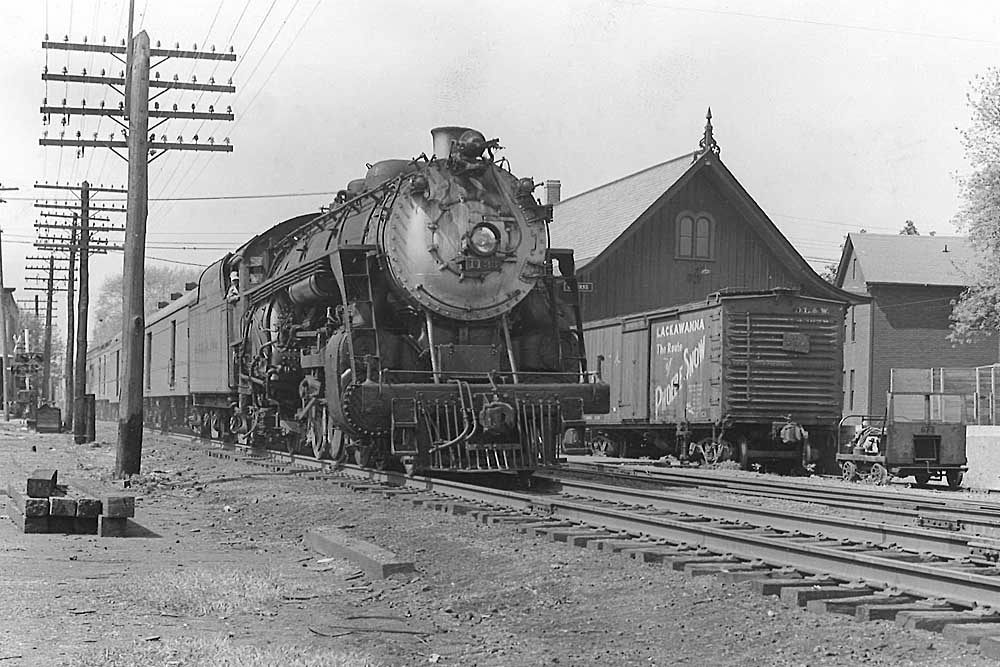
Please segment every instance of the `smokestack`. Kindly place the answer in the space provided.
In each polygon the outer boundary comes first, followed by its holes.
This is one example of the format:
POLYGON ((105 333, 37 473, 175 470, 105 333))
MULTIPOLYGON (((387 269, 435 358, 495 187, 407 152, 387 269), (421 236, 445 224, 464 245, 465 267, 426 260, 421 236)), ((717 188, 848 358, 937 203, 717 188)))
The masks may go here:
POLYGON ((558 204, 561 200, 561 181, 557 180, 546 180, 545 182, 546 204, 551 205, 558 204))
POLYGON ((433 143, 433 154, 439 159, 445 160, 449 157, 452 144, 458 141, 462 134, 472 128, 457 126, 443 126, 434 128, 431 131, 433 143))

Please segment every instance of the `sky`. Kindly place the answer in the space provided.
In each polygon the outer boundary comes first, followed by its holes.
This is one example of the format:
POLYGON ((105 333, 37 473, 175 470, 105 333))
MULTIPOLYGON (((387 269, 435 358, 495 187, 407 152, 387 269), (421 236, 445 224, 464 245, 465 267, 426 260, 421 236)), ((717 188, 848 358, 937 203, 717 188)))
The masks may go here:
MULTIPOLYGON (((1000 2, 942 2, 649 0, 422 0, 135 0, 135 26, 164 47, 235 49, 236 64, 169 59, 153 69, 164 78, 234 80, 236 94, 168 92, 156 101, 182 109, 232 106, 236 122, 168 121, 157 134, 232 140, 233 153, 169 152, 150 164, 146 262, 169 266, 207 265, 252 236, 289 217, 318 209, 351 179, 364 176, 366 163, 430 153, 432 126, 467 125, 499 139, 516 175, 561 180, 564 198, 696 149, 710 105, 722 160, 795 247, 816 269, 837 260, 845 234, 854 231, 896 233, 911 219, 922 233, 957 234, 951 222, 959 204, 957 179, 967 170, 959 131, 969 124, 969 81, 1000 61, 1000 2)), ((110 55, 42 50, 42 39, 119 43, 127 33, 128 0, 6 0, 0 32, 5 57, 0 70, 0 184, 17 188, 0 207, 5 285, 30 298, 34 265, 35 200, 66 195, 32 188, 35 182, 125 185, 126 164, 108 149, 40 148, 42 133, 107 137, 118 126, 91 117, 43 126, 40 102, 116 106, 120 98, 110 87, 42 82, 41 70, 117 74, 123 66, 110 55)), ((92 300, 104 279, 121 271, 122 254, 112 252, 91 259, 92 300)))

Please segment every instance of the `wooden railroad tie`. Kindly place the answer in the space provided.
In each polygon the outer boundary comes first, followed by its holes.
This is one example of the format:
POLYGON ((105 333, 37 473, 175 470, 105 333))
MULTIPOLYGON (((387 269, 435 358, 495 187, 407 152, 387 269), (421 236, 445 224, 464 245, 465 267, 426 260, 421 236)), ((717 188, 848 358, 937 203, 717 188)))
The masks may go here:
POLYGON ((135 498, 131 495, 108 493, 82 482, 65 485, 58 484, 58 474, 56 470, 40 469, 31 473, 23 487, 16 483, 11 483, 6 491, 11 501, 8 505, 8 514, 20 531, 27 533, 93 534, 105 537, 127 536, 128 522, 135 514, 135 498))

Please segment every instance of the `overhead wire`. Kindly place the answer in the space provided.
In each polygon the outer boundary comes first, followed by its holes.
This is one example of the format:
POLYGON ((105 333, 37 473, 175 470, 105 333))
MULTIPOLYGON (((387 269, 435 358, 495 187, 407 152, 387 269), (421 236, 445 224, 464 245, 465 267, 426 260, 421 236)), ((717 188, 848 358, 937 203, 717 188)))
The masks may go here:
MULTIPOLYGON (((230 130, 231 135, 236 130, 240 123, 246 116, 247 112, 253 105, 260 94, 265 88, 293 46, 297 41, 305 27, 310 24, 313 16, 323 0, 317 0, 312 9, 293 37, 277 60, 275 65, 272 69, 247 106, 240 110, 240 117, 234 123, 230 130)), ((175 191, 185 192, 190 183, 197 182, 201 175, 210 163, 206 160, 195 174, 188 186, 184 188, 175 191)), ((328 193, 315 193, 318 194, 330 194, 328 193)))
MULTIPOLYGON (((192 167, 193 160, 179 160, 174 160, 173 169, 170 174, 159 189, 158 196, 162 196, 170 186, 176 175, 186 161, 188 172, 192 167)), ((277 3, 277 0, 273 0, 258 25, 246 49, 245 53, 250 53, 267 20, 277 3)), ((235 77, 236 73, 245 60, 245 55, 244 58, 238 61, 232 72, 232 76, 235 77)), ((164 216, 170 211, 169 206, 165 210, 161 210, 160 214, 164 216)), ((277 32, 280 33, 282 25, 277 32)))

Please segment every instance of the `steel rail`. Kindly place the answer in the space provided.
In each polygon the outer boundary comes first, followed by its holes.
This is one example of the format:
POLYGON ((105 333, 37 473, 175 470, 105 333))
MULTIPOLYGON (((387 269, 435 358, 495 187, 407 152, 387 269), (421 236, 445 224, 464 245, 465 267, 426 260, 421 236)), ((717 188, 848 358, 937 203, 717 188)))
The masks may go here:
MULTIPOLYGON (((917 552, 932 552, 937 555, 960 558, 972 556, 973 552, 968 542, 973 539, 979 549, 989 546, 989 542, 980 537, 973 537, 956 532, 896 525, 877 522, 772 509, 743 504, 657 491, 631 489, 608 485, 560 480, 563 494, 579 494, 591 499, 609 502, 627 502, 676 513, 691 514, 725 521, 751 523, 787 532, 800 532, 888 547, 897 547, 917 552)), ((1000 540, 991 545, 1000 552, 1000 540)))
MULTIPOLYGON (((455 481, 423 477, 408 477, 401 473, 370 470, 296 455, 268 453, 275 462, 334 472, 360 480, 424 491, 590 525, 628 533, 642 535, 676 544, 696 546, 715 552, 741 558, 762 560, 776 566, 794 568, 808 573, 821 574, 850 581, 860 581, 875 588, 890 587, 908 593, 945 600, 961 606, 1000 608, 1000 568, 978 565, 962 560, 935 560, 934 556, 884 549, 819 535, 811 536, 702 516, 680 515, 661 508, 635 510, 598 506, 565 497, 494 489, 455 481)), ((615 502, 622 502, 621 488, 594 489, 596 495, 613 494, 615 502)), ((598 498, 594 502, 607 502, 608 498, 598 498)))
POLYGON ((566 472, 601 475, 636 481, 682 487, 721 491, 730 493, 819 504, 918 521, 926 516, 947 517, 961 523, 962 529, 977 535, 1000 537, 1000 505, 960 499, 935 499, 913 495, 868 493, 830 485, 811 485, 797 484, 792 480, 782 481, 745 479, 729 476, 702 474, 692 471, 654 471, 644 468, 622 470, 618 465, 573 463, 568 465, 548 467, 542 470, 542 474, 558 477, 566 472))

